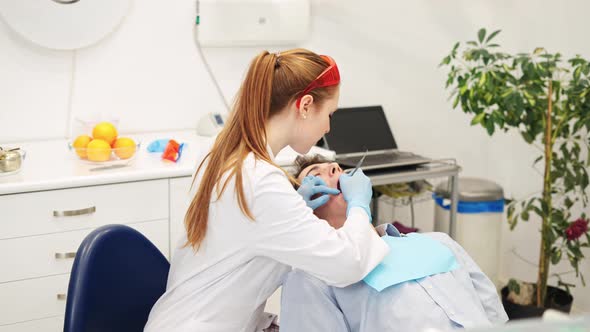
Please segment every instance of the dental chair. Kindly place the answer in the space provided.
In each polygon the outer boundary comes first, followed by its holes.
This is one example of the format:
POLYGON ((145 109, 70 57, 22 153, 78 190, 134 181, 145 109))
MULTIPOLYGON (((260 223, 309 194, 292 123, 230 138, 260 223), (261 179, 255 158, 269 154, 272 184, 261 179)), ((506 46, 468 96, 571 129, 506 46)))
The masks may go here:
POLYGON ((84 239, 77 252, 69 280, 64 327, 64 332, 97 331, 122 332, 143 331, 151 309, 154 304, 165 291, 170 264, 157 248, 144 236, 132 228, 122 225, 106 225, 93 231, 84 239))

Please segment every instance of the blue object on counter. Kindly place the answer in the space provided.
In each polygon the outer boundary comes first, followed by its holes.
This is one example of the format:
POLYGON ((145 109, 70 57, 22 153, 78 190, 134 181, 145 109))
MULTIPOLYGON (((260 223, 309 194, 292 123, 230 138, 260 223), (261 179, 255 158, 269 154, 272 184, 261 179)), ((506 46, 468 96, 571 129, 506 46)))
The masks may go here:
POLYGON ((163 152, 165 149, 170 139, 160 139, 153 141, 147 146, 147 150, 150 152, 163 152))

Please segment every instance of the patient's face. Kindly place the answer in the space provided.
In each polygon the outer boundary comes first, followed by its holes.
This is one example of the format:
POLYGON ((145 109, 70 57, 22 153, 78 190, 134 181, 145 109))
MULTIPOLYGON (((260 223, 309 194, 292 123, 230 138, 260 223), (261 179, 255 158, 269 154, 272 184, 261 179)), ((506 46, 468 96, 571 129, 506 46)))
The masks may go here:
MULTIPOLYGON (((330 195, 330 200, 322 206, 314 210, 314 214, 320 218, 328 221, 331 226, 337 229, 343 226, 346 219, 346 210, 347 204, 341 192, 339 195, 330 195)), ((343 171, 337 163, 321 163, 308 166, 299 175, 298 180, 301 181, 308 175, 318 176, 324 180, 328 187, 340 189, 338 182, 343 171)))

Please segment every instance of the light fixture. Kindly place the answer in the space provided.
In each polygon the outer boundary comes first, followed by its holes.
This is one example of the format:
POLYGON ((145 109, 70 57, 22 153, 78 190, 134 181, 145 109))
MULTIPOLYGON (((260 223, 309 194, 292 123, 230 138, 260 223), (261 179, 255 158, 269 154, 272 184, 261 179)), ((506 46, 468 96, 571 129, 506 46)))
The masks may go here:
POLYGON ((131 6, 131 0, 0 0, 0 18, 19 35, 34 43, 51 49, 64 50, 71 50, 89 46, 101 40, 117 28, 129 11, 131 6))

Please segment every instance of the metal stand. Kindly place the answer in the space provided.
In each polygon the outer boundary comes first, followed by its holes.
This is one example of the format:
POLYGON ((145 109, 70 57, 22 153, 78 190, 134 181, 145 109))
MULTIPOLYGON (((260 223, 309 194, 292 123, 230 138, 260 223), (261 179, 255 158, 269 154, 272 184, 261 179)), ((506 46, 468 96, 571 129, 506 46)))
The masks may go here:
MULTIPOLYGON (((399 170, 371 171, 366 175, 371 179, 373 186, 414 181, 440 177, 448 177, 451 188, 451 204, 449 216, 449 228, 448 233, 453 239, 456 235, 456 227, 458 200, 459 193, 458 190, 458 178, 461 167, 455 164, 457 163, 452 159, 434 161, 428 164, 422 165, 413 170, 399 170)), ((373 223, 376 223, 378 216, 378 197, 375 195, 372 200, 373 219, 373 223)), ((414 215, 412 206, 412 219, 414 215)))

